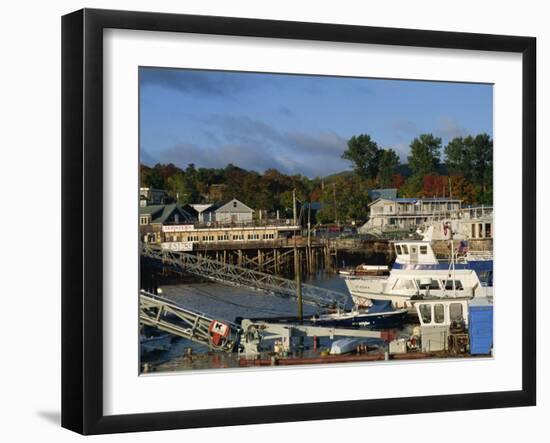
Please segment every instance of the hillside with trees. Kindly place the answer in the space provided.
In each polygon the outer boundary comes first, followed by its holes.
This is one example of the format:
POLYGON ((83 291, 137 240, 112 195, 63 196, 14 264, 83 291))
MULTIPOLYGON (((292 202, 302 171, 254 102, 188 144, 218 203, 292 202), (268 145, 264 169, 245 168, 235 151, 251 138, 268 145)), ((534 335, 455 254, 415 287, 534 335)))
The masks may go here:
POLYGON ((171 199, 180 203, 211 203, 225 200, 235 197, 251 207, 273 213, 278 210, 282 216, 290 214, 292 209, 292 193, 295 188, 298 200, 302 202, 320 202, 322 208, 316 219, 322 223, 362 221, 367 219, 368 191, 377 188, 396 188, 400 197, 450 197, 461 199, 465 205, 492 205, 493 139, 487 134, 454 138, 444 147, 440 138, 430 134, 422 134, 411 141, 406 163, 402 163, 396 152, 390 148, 381 148, 369 134, 361 134, 350 138, 342 158, 349 160, 352 170, 324 177, 309 178, 301 175, 286 175, 275 169, 266 170, 263 174, 230 164, 223 168, 198 168, 192 162, 183 169, 173 164, 140 165, 140 182, 142 186, 166 189, 171 199))

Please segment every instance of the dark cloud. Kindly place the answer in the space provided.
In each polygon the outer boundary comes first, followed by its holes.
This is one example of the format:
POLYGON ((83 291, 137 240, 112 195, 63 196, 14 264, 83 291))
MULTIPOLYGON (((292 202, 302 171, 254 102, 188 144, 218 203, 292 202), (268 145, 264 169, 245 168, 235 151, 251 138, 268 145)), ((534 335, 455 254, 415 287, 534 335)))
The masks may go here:
POLYGON ((226 115, 212 115, 202 121, 210 127, 209 131, 216 134, 215 138, 210 137, 209 141, 216 139, 220 143, 211 143, 207 146, 189 143, 182 143, 158 153, 158 162, 173 162, 182 166, 193 163, 200 167, 224 167, 229 163, 248 169, 262 172, 272 167, 289 174, 302 174, 310 177, 326 175, 349 168, 349 163, 340 158, 346 147, 346 139, 335 133, 330 132, 311 134, 299 131, 282 132, 261 121, 249 118, 226 115))
POLYGON ((142 147, 140 149, 139 155, 140 153, 140 158, 139 160, 141 164, 144 164, 149 166, 153 166, 157 161, 154 156, 151 155, 147 150, 142 147))
POLYGON ((140 83, 142 86, 155 85, 180 92, 202 96, 202 95, 215 96, 232 96, 249 90, 253 87, 251 82, 247 82, 245 77, 241 74, 235 73, 226 73, 222 76, 215 72, 211 72, 177 69, 141 68, 140 73, 140 83))

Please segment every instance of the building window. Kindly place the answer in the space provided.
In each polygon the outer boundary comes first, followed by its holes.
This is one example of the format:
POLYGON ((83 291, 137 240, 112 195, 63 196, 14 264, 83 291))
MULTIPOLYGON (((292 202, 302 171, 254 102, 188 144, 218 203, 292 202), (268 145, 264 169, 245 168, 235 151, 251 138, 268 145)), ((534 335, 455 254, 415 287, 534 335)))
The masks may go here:
POLYGON ((403 254, 407 255, 409 254, 408 250, 408 246, 404 245, 402 245, 403 253, 403 254))
POLYGON ((396 245, 396 251, 397 255, 401 255, 402 253, 401 247, 400 245, 396 245))
POLYGON ((485 226, 485 237, 487 238, 491 238, 492 236, 491 229, 491 225, 490 223, 486 223, 485 226))
POLYGON ((420 246, 420 254, 425 255, 427 254, 427 246, 423 245, 425 246, 420 246))
POLYGON ((140 216, 140 225, 147 225, 148 223, 148 218, 149 220, 148 216, 140 216))
POLYGON ((233 203, 233 208, 237 208, 237 203, 235 200, 233 203))

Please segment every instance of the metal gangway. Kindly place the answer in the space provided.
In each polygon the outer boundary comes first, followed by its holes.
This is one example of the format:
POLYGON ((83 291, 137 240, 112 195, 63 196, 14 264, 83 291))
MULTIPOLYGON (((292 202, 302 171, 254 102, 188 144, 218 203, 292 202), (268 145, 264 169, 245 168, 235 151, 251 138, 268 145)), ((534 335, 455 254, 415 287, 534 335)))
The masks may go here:
MULTIPOLYGON (((229 264, 187 253, 160 248, 141 242, 141 256, 157 260, 166 265, 172 266, 182 271, 220 283, 246 287, 257 290, 278 295, 297 297, 297 286, 295 281, 263 272, 229 264)), ((344 307, 349 298, 347 294, 307 284, 301 284, 303 302, 327 308, 336 306, 344 307)))
POLYGON ((165 332, 208 346, 212 350, 232 352, 238 342, 240 333, 240 326, 224 320, 222 321, 211 318, 202 313, 184 308, 163 297, 141 290, 139 296, 139 320, 141 325, 153 327, 165 332), (217 329, 224 329, 227 334, 216 334, 217 329))

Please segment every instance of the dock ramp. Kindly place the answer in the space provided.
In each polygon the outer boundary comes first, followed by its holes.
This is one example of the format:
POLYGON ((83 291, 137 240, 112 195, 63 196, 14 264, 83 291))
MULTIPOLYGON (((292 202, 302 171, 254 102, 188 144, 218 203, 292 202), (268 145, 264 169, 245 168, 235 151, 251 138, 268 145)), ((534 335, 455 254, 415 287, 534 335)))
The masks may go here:
MULTIPOLYGON (((297 291, 296 281, 274 275, 229 264, 183 252, 178 252, 160 248, 143 243, 141 243, 141 255, 147 258, 160 261, 167 266, 171 266, 181 271, 224 284, 247 287, 269 293, 291 297, 296 297, 297 291)), ((303 302, 326 308, 337 306, 344 307, 349 299, 347 294, 307 284, 301 284, 303 302)))
POLYGON ((139 294, 139 320, 141 325, 153 327, 165 332, 208 346, 212 350, 232 352, 238 342, 241 330, 239 326, 231 322, 213 319, 202 313, 181 307, 175 304, 170 300, 142 290, 139 294))

